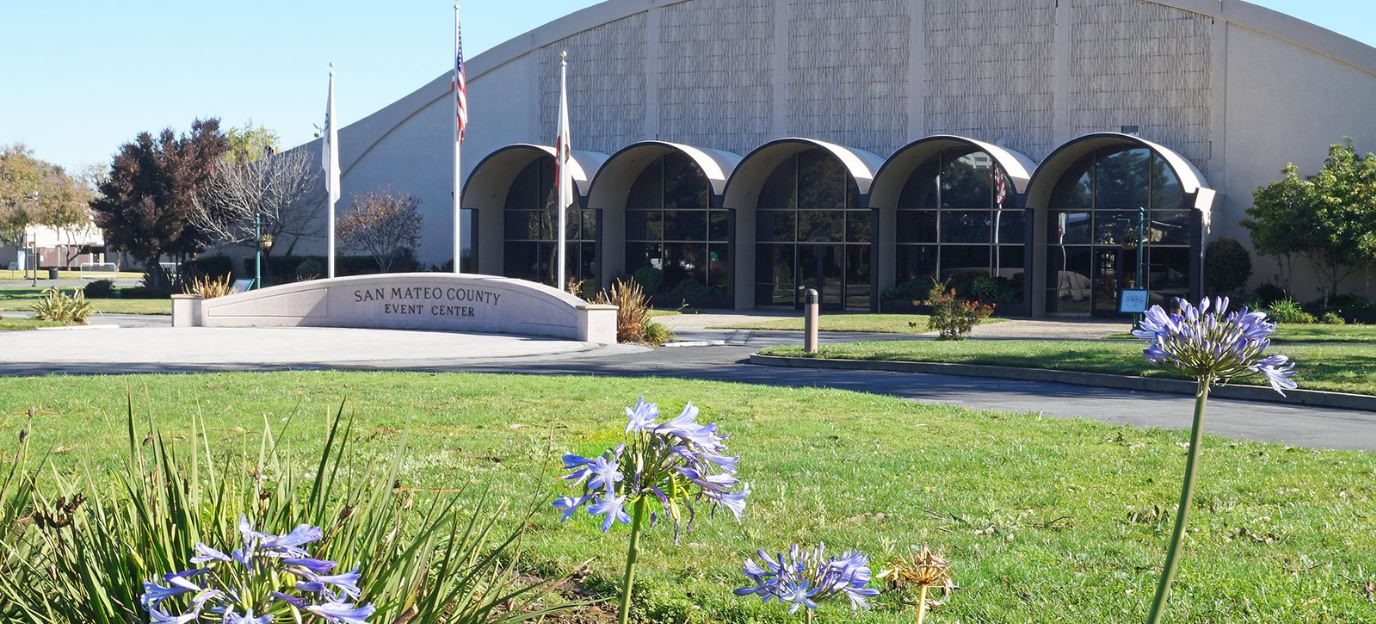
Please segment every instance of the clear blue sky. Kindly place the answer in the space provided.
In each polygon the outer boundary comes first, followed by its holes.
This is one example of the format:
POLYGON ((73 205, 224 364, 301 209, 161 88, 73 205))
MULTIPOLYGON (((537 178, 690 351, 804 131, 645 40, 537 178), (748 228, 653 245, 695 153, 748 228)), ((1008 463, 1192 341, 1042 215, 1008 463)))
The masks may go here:
MULTIPOLYGON (((183 131, 195 117, 217 116, 230 126, 250 120, 278 131, 287 147, 309 140, 322 119, 329 61, 337 63, 337 113, 346 125, 400 98, 447 70, 452 47, 452 1, 301 0, 240 0, 236 2, 125 0, 121 2, 0 0, 0 23, 5 25, 0 51, 0 144, 24 141, 40 157, 68 167, 107 162, 117 147, 140 131, 172 127, 183 131)), ((563 15, 594 4, 597 0, 468 0, 464 3, 465 49, 469 57, 563 15)), ((1253 0, 1259 3, 1376 46, 1376 3, 1371 0, 1253 0)))

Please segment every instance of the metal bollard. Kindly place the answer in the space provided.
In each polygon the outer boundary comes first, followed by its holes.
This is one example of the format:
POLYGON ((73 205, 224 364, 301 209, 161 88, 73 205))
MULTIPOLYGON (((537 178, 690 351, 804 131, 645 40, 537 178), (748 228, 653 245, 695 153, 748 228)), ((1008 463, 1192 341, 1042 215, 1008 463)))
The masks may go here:
POLYGON ((806 353, 816 353, 818 349, 819 315, 819 295, 817 290, 808 288, 805 292, 804 314, 805 328, 804 348, 806 353))

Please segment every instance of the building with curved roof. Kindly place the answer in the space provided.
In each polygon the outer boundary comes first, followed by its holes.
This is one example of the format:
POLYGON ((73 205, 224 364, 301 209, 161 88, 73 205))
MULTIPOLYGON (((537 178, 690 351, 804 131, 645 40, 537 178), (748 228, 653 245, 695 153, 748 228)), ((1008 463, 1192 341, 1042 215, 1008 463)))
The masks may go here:
MULTIPOLYGON (((560 51, 566 51, 579 209, 569 216, 569 277, 600 283, 639 272, 665 303, 742 308, 797 305, 802 287, 818 288, 825 307, 877 311, 934 278, 953 281, 1000 302, 1006 311, 1036 315, 1112 315, 1126 289, 1147 289, 1155 302, 1204 293, 1202 255, 1209 239, 1248 237, 1240 225, 1255 187, 1277 179, 1287 162, 1314 172, 1331 144, 1349 135, 1364 149, 1376 148, 1376 49, 1271 10, 1236 0, 612 0, 553 21, 468 60, 470 122, 464 147, 465 269, 555 283, 552 194, 560 51)), ((451 105, 448 73, 340 132, 344 196, 383 186, 421 198, 427 225, 418 255, 424 263, 440 264, 451 258, 451 105)), ((1271 280, 1272 266, 1258 257, 1253 283, 1271 280)))

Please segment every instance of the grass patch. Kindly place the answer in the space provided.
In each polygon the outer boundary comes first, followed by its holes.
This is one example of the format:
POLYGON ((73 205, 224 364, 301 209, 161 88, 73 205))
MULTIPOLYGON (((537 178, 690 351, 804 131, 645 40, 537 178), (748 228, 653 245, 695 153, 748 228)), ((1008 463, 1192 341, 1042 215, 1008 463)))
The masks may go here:
MULTIPOLYGON (((1348 343, 1376 343, 1376 325, 1353 324, 1345 325, 1299 324, 1279 324, 1272 339, 1272 343, 1317 342, 1348 343)), ((1130 332, 1106 336, 1111 339, 1137 339, 1130 332)))
MULTIPOLYGON (((166 315, 171 313, 171 299, 131 299, 111 298, 109 299, 87 299, 96 313, 119 314, 162 314, 166 315)), ((0 312, 9 311, 29 311, 37 300, 42 297, 47 287, 39 288, 22 288, 0 289, 0 312)), ((63 288, 62 291, 67 293, 80 289, 63 288)))
POLYGON ((52 321, 45 321, 27 318, 0 318, 0 331, 8 331, 29 330, 47 327, 56 327, 63 326, 63 323, 52 321))
MULTIPOLYGON (((493 480, 514 500, 529 495, 531 479, 551 453, 596 453, 620 438, 624 407, 643 394, 673 414, 689 399, 726 432, 754 491, 742 526, 725 517, 701 518, 677 548, 663 525, 645 533, 638 591, 646 621, 797 622, 780 611, 729 594, 744 582, 740 561, 758 548, 780 550, 795 542, 825 541, 832 548, 862 547, 880 563, 906 545, 927 542, 948 551, 960 589, 934 623, 1052 622, 1094 624, 1143 621, 1166 545, 1169 521, 1158 509, 1174 509, 1188 433, 964 410, 838 390, 788 389, 683 380, 408 373, 296 372, 12 379, 0 388, 0 453, 11 451, 30 405, 39 411, 32 437, 39 452, 51 449, 58 470, 102 472, 122 455, 124 393, 131 389, 140 414, 152 403, 164 432, 187 431, 191 414, 203 413, 211 427, 212 447, 258 452, 256 433, 265 420, 279 425, 293 412, 290 454, 306 465, 317 450, 328 415, 344 397, 357 415, 360 461, 385 466, 405 442, 404 483, 421 487, 453 487, 493 480)), ((1319 451, 1209 437, 1188 547, 1170 610, 1172 622, 1365 622, 1374 611, 1354 581, 1376 581, 1376 532, 1371 531, 1376 454, 1319 451)), ((619 576, 628 532, 624 526, 605 536, 585 514, 562 526, 553 507, 536 518, 523 548, 534 568, 567 570, 592 557, 589 586, 609 596, 619 576)), ((889 597, 878 601, 874 612, 850 617, 840 605, 823 609, 821 622, 911 622, 889 597)), ((540 482, 560 494, 570 491, 552 475, 540 482)))
MULTIPOLYGON (((874 333, 920 334, 930 333, 927 329, 928 316, 913 314, 861 314, 824 314, 820 316, 820 331, 874 333)), ((770 330, 803 331, 804 321, 802 316, 795 317, 763 320, 744 323, 710 327, 714 329, 770 330)), ((1000 317, 983 320, 983 324, 1004 322, 1000 317)))
POLYGON ((648 317, 652 318, 682 315, 683 312, 678 309, 650 309, 648 312, 648 317))
MULTIPOLYGON (((139 272, 99 273, 89 272, 85 275, 85 279, 139 279, 144 275, 139 272)), ((23 280, 32 279, 33 271, 26 272, 18 270, 0 269, 0 280, 23 280)), ((83 279, 81 272, 74 270, 63 270, 59 272, 59 279, 83 279)), ((47 269, 40 269, 40 281, 47 279, 48 274, 47 269)))
MULTIPOLYGON (((1171 377, 1170 373, 1148 366, 1142 355, 1142 341, 1030 341, 974 340, 947 342, 923 341, 862 342, 822 345, 816 355, 807 355, 801 347, 781 346, 763 349, 762 354, 796 357, 814 357, 840 359, 909 361, 989 365, 1160 377, 1171 377)), ((1298 374, 1296 378, 1302 389, 1323 390, 1376 395, 1376 349, 1352 345, 1326 345, 1320 346, 1282 345, 1271 349, 1297 360, 1298 374)), ((1265 385, 1259 377, 1234 380, 1234 383, 1265 385)))

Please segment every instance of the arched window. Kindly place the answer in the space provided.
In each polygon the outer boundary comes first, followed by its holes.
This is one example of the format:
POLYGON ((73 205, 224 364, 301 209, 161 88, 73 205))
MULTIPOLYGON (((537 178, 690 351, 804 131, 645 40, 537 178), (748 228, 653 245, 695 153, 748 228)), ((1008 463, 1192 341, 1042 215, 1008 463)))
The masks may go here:
POLYGON ((838 159, 824 150, 813 149, 788 158, 774 170, 761 189, 756 212, 756 304, 766 306, 797 306, 801 300, 801 288, 817 288, 824 308, 869 310, 871 305, 871 266, 872 214, 861 204, 859 190, 855 180, 838 159))
POLYGON ((1047 313, 1117 315, 1122 289, 1150 289, 1153 303, 1166 304, 1171 298, 1188 296, 1192 271, 1191 241, 1201 226, 1196 212, 1190 209, 1178 178, 1163 158, 1144 147, 1116 147, 1094 150, 1072 165, 1060 178, 1052 194, 1047 215, 1047 313))
MULTIPOLYGON (((567 284, 556 284, 557 261, 553 254, 557 246, 558 214, 554 207, 557 200, 554 187, 554 158, 542 156, 530 163, 515 178, 506 197, 503 216, 505 267, 506 276, 544 283, 562 289, 567 284)), ((565 264, 572 280, 596 280, 596 246, 598 223, 597 211, 570 208, 566 214, 566 239, 568 254, 565 264)))
POLYGON ((695 162, 685 155, 675 152, 658 158, 643 170, 634 183, 628 197, 626 211, 626 271, 650 287, 657 285, 650 294, 663 305, 687 304, 699 307, 729 307, 729 221, 727 211, 712 208, 710 182, 695 162))
POLYGON ((908 179, 899 197, 896 219, 896 282, 912 282, 924 292, 932 279, 947 280, 962 293, 996 301, 1004 311, 1018 313, 1023 305, 1026 229, 1026 213, 1014 203, 1015 190, 1004 171, 983 150, 949 149, 923 163, 908 179))

